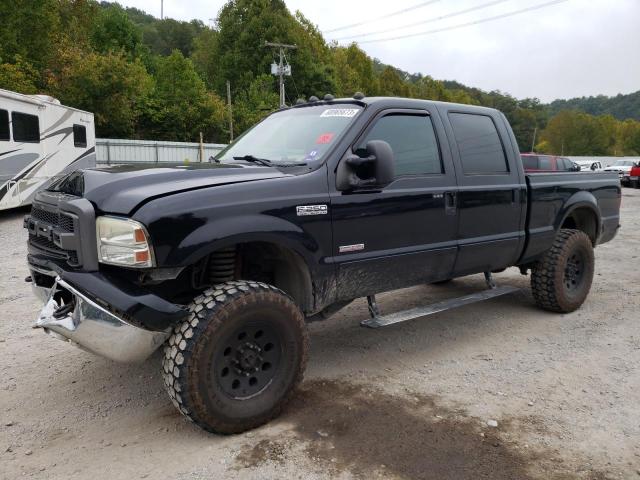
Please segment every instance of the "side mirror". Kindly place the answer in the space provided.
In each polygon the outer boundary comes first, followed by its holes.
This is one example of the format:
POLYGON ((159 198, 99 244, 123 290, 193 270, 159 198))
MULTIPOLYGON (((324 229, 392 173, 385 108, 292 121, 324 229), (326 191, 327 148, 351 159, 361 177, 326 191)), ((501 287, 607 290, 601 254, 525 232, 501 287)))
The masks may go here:
POLYGON ((361 157, 357 155, 350 155, 338 166, 337 175, 337 189, 342 191, 363 188, 367 188, 384 187, 393 181, 395 177, 394 169, 395 163, 393 152, 390 145, 386 142, 381 140, 371 140, 366 145, 366 149, 367 157, 361 157))

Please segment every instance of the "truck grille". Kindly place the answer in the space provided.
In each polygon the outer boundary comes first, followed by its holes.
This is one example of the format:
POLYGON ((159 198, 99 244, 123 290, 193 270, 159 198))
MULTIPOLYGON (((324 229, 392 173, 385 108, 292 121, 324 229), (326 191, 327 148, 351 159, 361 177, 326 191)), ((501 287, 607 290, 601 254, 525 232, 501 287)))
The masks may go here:
POLYGON ((31 217, 38 220, 41 220, 54 227, 59 227, 67 232, 74 232, 74 225, 73 218, 66 214, 49 211, 34 205, 31 212, 31 217))
POLYGON ((70 266, 76 267, 80 266, 79 261, 77 250, 70 250, 61 248, 56 242, 60 243, 59 236, 62 233, 75 233, 75 224, 73 215, 62 212, 56 211, 54 207, 45 207, 34 203, 31 212, 30 216, 25 218, 25 226, 29 232, 29 246, 39 254, 58 260, 66 261, 70 266))

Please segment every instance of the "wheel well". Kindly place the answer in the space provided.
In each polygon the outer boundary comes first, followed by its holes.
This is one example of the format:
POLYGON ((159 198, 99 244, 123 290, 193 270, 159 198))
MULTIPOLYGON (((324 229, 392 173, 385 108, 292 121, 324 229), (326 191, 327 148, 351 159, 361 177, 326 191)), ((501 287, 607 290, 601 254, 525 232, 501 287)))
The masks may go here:
POLYGON ((297 304, 306 312, 311 311, 314 305, 311 277, 307 265, 301 256, 290 249, 277 244, 266 242, 249 242, 227 246, 213 252, 194 266, 194 270, 201 281, 197 282, 200 288, 213 284, 231 280, 251 280, 264 282, 276 286, 292 297, 297 304))
POLYGON ((598 235, 598 221, 596 215, 591 208, 582 207, 574 210, 566 217, 561 226, 561 228, 574 229, 582 231, 588 235, 595 247, 598 235))

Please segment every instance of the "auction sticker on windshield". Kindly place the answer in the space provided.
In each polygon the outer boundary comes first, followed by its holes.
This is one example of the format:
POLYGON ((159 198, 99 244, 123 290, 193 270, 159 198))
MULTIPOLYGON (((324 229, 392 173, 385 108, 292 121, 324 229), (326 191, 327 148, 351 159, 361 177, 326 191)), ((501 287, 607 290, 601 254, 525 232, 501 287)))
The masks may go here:
POLYGON ((361 109, 328 109, 322 112, 321 117, 342 117, 351 118, 355 116, 361 109))

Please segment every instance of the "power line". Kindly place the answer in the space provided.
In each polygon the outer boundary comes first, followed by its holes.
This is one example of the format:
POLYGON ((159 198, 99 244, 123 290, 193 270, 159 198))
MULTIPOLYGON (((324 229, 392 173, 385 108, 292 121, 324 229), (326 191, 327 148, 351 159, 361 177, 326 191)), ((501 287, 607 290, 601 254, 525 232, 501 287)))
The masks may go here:
POLYGON ((365 40, 358 42, 360 44, 403 39, 419 36, 433 34, 453 30, 484 23, 517 15, 528 12, 537 10, 561 3, 567 2, 569 0, 555 0, 552 1, 522 9, 478 20, 447 27, 409 34, 397 36, 377 39, 365 40))
MULTIPOLYGON (((301 98, 299 92, 297 88, 293 74, 292 73, 291 78, 294 88, 296 91, 297 98, 301 98)), ((284 56, 285 61, 288 65, 290 63, 286 56, 286 52, 285 51, 284 56)))
POLYGON ((422 2, 413 6, 409 7, 378 17, 368 20, 366 20, 352 24, 347 25, 329 30, 324 31, 324 33, 330 33, 355 27, 382 20, 408 12, 414 10, 425 7, 434 3, 441 1, 442 0, 430 0, 428 1, 422 2))
POLYGON ((403 29, 451 18, 475 11, 484 9, 502 3, 512 0, 495 0, 490 2, 473 7, 428 19, 388 29, 365 33, 335 38, 334 40, 341 40, 364 37, 390 32, 396 30, 403 29))

